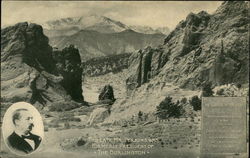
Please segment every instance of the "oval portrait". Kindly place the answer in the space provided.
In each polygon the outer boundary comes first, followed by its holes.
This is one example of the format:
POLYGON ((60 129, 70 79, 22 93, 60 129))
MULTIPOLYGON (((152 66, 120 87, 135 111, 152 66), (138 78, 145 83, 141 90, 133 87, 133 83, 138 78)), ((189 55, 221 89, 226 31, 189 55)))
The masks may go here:
POLYGON ((23 155, 30 154, 37 150, 43 139, 44 134, 44 130, 42 118, 40 114, 36 108, 30 104, 25 102, 17 102, 9 107, 4 115, 2 127, 2 130, 4 141, 8 148, 15 154, 19 155, 23 155))

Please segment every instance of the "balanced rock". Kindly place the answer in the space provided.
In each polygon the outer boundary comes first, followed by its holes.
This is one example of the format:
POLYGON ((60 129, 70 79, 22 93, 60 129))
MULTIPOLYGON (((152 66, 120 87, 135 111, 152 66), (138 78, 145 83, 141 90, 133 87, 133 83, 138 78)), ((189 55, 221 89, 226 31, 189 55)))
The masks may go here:
POLYGON ((99 101, 109 101, 113 103, 115 100, 114 96, 113 87, 110 85, 105 85, 101 91, 101 92, 98 98, 99 98, 99 101))
POLYGON ((53 51, 53 57, 56 62, 56 67, 58 72, 63 76, 63 81, 62 79, 61 84, 69 94, 72 98, 74 100, 79 102, 83 101, 82 90, 82 74, 83 70, 81 66, 81 60, 79 52, 77 48, 76 48, 72 45, 71 45, 67 47, 60 51, 60 50, 53 51))

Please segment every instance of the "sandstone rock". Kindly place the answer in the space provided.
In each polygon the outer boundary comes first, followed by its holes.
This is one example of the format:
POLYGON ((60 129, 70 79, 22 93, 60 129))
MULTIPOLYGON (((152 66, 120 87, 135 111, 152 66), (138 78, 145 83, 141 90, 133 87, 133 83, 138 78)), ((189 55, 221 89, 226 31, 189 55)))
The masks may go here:
POLYGON ((53 52, 53 57, 56 62, 56 67, 60 75, 61 74, 63 76, 63 80, 61 82, 62 85, 65 89, 70 95, 74 100, 79 102, 83 101, 82 90, 82 72, 83 70, 81 66, 81 60, 79 52, 77 48, 76 48, 72 45, 68 46, 70 47, 65 47, 63 50, 59 51, 58 50, 53 52))
POLYGON ((43 30, 41 26, 36 24, 29 24, 26 22, 22 23, 19 23, 13 26, 8 27, 1 30, 1 99, 5 102, 10 102, 25 101, 33 104, 45 106, 53 103, 54 102, 61 102, 74 100, 83 102, 81 87, 81 67, 80 69, 81 62, 79 54, 76 49, 73 51, 68 49, 61 51, 64 57, 57 62, 57 58, 53 58, 52 48, 48 43, 48 38, 43 34, 43 30), (61 63, 67 63, 62 68, 68 68, 63 72, 57 65, 61 63), (75 78, 71 82, 67 82, 67 86, 63 83, 69 79, 75 78), (70 90, 71 85, 74 88, 70 90))
POLYGON ((113 87, 110 85, 105 85, 103 89, 102 89, 100 94, 98 98, 99 98, 99 102, 100 101, 110 100, 112 102, 116 101, 115 100, 114 96, 113 87))
POLYGON ((151 78, 157 75, 160 71, 159 71, 162 67, 167 62, 168 58, 168 54, 167 52, 164 56, 163 53, 163 49, 160 47, 155 49, 150 47, 147 47, 147 48, 143 50, 139 50, 139 51, 131 55, 129 61, 129 77, 126 81, 128 93, 129 93, 129 91, 141 86, 143 84, 149 82, 151 78))
POLYGON ((126 81, 127 90, 128 89, 134 89, 141 86, 141 65, 142 55, 142 51, 140 50, 137 52, 132 54, 129 59, 129 76, 126 81))
POLYGON ((130 56, 129 65, 130 74, 126 82, 128 92, 140 86, 145 83, 150 81, 150 78, 160 77, 167 82, 172 82, 184 88, 194 89, 199 88, 206 82, 211 82, 213 86, 231 83, 248 83, 249 72, 248 39, 248 29, 249 21, 247 13, 248 9, 247 2, 224 2, 217 10, 214 14, 210 15, 203 11, 199 12, 198 14, 190 13, 187 17, 185 21, 181 21, 171 33, 167 36, 163 45, 156 48, 147 48, 134 53, 130 56), (145 75, 149 72, 150 70, 150 75, 145 75))

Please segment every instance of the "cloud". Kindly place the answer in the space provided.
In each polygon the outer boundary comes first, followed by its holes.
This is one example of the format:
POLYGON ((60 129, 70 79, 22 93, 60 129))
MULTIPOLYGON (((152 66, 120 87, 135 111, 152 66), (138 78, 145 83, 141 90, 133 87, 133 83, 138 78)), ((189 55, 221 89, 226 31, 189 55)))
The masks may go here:
POLYGON ((40 23, 50 20, 69 17, 83 16, 89 14, 94 14, 103 15, 122 22, 128 25, 144 25, 153 27, 166 26, 173 28, 191 12, 198 12, 202 10, 205 10, 211 13, 223 2, 193 1, 186 1, 184 2, 176 1, 177 2, 169 1, 105 1, 2 1, 2 26, 16 24, 14 23, 25 21, 40 23))

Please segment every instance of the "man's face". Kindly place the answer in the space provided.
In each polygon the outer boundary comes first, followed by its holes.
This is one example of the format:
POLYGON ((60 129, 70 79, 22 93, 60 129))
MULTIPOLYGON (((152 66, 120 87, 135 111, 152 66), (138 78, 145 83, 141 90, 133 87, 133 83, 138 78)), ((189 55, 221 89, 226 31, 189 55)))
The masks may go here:
POLYGON ((31 131, 34 125, 33 122, 33 116, 27 111, 20 111, 20 119, 17 119, 16 122, 15 120, 16 126, 18 129, 26 134, 31 131))

